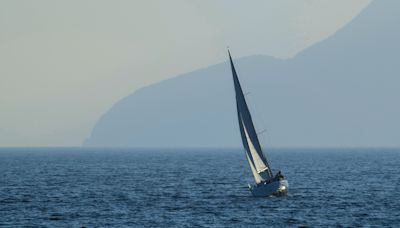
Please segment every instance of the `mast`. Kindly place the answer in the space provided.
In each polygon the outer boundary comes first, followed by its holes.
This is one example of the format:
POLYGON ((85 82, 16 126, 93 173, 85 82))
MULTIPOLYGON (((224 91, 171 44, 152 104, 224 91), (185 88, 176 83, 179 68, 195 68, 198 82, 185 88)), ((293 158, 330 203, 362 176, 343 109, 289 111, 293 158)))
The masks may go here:
POLYGON ((228 52, 233 79, 236 98, 237 113, 239 126, 243 145, 245 149, 246 153, 246 157, 249 163, 252 172, 255 179, 256 183, 261 183, 273 177, 273 175, 267 160, 263 152, 258 139, 251 116, 239 81, 232 59, 229 49, 228 48, 228 52))

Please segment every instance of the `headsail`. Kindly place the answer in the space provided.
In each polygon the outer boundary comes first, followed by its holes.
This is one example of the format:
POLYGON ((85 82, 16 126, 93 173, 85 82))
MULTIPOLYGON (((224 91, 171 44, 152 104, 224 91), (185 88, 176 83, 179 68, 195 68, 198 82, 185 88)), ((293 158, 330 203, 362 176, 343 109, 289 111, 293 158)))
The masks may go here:
POLYGON ((237 112, 240 131, 243 144, 246 151, 246 156, 249 163, 256 182, 256 183, 260 183, 273 177, 273 175, 266 158, 263 153, 253 124, 252 118, 250 113, 236 72, 229 50, 228 50, 230 62, 233 78, 236 97, 237 112))

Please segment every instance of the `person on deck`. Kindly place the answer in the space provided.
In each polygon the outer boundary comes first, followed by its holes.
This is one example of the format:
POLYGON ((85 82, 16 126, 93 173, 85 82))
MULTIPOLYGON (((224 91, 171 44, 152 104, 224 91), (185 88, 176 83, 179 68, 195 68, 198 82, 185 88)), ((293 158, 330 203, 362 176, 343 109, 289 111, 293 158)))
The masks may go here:
POLYGON ((281 174, 281 170, 280 172, 279 170, 275 177, 276 180, 283 180, 284 178, 285 177, 281 174))

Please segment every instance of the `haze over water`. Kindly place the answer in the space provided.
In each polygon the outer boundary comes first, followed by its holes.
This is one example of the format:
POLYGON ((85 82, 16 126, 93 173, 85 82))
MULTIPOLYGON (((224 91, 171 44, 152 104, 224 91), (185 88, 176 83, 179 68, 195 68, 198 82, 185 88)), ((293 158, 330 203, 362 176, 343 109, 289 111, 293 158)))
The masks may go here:
POLYGON ((0 149, 0 226, 47 226, 51 227, 70 226, 76 227, 113 226, 150 226, 154 227, 179 226, 247 227, 318 226, 355 226, 370 225, 400 227, 400 168, 400 149, 277 149, 267 151, 273 170, 281 169, 290 184, 289 196, 282 198, 253 198, 247 188, 247 183, 254 183, 242 150, 172 150, 99 149, 43 148, 6 149, 0 149))

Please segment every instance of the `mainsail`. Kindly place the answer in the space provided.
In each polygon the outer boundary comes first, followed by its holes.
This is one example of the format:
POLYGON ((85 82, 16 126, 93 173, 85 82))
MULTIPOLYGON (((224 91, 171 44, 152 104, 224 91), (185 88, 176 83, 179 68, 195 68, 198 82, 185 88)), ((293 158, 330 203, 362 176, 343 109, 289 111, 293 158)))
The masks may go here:
POLYGON ((229 50, 228 51, 230 62, 233 78, 236 97, 237 112, 240 131, 243 144, 246 151, 246 156, 248 161, 250 165, 251 170, 255 179, 256 183, 261 183, 273 177, 273 175, 266 158, 263 153, 257 135, 256 131, 253 124, 252 118, 247 105, 241 86, 239 82, 238 78, 229 50))

